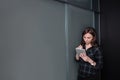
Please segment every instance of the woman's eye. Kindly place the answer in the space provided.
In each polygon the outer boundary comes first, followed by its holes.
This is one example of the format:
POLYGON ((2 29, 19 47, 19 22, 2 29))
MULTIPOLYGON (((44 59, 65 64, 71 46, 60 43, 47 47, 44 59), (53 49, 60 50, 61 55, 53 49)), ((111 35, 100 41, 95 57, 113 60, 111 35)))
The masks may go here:
POLYGON ((87 38, 90 39, 90 37, 87 38))

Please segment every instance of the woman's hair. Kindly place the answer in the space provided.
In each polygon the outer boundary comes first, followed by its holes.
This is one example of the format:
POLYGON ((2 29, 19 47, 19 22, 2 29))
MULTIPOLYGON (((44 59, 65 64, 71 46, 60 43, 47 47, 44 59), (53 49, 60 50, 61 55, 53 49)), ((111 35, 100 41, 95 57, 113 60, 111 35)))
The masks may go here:
POLYGON ((98 46, 97 40, 96 33, 95 29, 92 27, 86 27, 82 33, 82 37, 81 44, 83 46, 85 46, 85 41, 83 40, 83 36, 88 33, 92 35, 93 37, 91 44, 93 46, 98 46))

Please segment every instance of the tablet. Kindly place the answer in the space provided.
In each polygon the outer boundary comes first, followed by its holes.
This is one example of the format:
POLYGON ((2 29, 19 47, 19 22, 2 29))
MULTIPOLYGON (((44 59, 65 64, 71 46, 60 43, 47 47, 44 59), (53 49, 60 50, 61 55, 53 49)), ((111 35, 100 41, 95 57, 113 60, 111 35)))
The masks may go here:
POLYGON ((76 48, 76 54, 85 53, 86 53, 85 49, 76 48))

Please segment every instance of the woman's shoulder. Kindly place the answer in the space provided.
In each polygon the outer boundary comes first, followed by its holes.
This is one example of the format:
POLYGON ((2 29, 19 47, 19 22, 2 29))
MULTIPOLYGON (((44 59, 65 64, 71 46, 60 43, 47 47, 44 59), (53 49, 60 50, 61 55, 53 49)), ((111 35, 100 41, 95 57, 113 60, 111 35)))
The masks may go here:
POLYGON ((99 46, 94 46, 94 50, 99 51, 101 51, 103 49, 99 46))

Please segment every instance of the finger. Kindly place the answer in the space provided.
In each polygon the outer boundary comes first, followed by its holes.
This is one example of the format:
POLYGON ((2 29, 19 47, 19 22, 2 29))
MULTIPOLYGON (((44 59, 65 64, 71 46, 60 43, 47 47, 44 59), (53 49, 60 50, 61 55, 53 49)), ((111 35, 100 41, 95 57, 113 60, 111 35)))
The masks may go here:
POLYGON ((84 57, 84 54, 82 53, 81 52, 80 57, 84 57))
POLYGON ((83 56, 87 56, 84 54, 83 52, 83 56))
POLYGON ((83 55, 85 54, 81 53, 82 56, 85 56, 83 55))
POLYGON ((82 55, 84 54, 80 53, 80 57, 84 56, 82 55))

